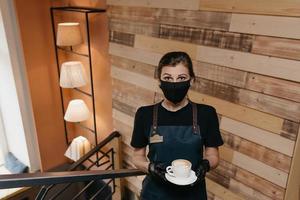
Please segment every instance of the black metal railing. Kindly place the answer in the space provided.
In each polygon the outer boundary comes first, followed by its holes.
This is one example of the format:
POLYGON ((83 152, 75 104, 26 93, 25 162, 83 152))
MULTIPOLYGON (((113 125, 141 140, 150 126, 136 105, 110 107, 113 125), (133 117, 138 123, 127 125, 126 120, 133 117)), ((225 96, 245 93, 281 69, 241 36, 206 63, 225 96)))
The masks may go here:
POLYGON ((105 192, 109 194, 106 199, 109 199, 116 192, 116 184, 115 179, 120 178, 134 176, 144 175, 145 173, 137 169, 121 169, 115 170, 115 158, 114 154, 116 153, 114 148, 110 148, 104 152, 103 147, 105 146, 115 138, 120 138, 120 132, 115 131, 77 161, 72 164, 66 171, 60 172, 50 172, 30 173, 22 174, 0 175, 0 189, 23 187, 30 187, 38 185, 42 185, 41 189, 36 197, 36 200, 50 199, 52 200, 56 199, 65 193, 68 193, 68 199, 80 199, 83 195, 85 199, 99 199, 98 196, 105 192), (81 188, 72 193, 67 189, 78 183, 83 183, 81 188), (90 170, 93 166, 105 168, 101 170, 90 170), (96 152, 102 154, 102 155, 94 160, 96 152), (96 187, 96 188, 91 195, 90 187, 96 187), (89 191, 88 198, 87 197, 87 191, 89 191), (101 187, 97 186, 101 185, 101 187))
POLYGON ((131 176, 135 176, 144 175, 144 172, 137 169, 122 169, 118 170, 101 170, 79 171, 53 172, 32 173, 16 174, 4 175, 0 175, 0 189, 4 189, 20 187, 29 187, 39 185, 55 184, 66 183, 80 182, 93 180, 98 179, 119 178, 131 176))

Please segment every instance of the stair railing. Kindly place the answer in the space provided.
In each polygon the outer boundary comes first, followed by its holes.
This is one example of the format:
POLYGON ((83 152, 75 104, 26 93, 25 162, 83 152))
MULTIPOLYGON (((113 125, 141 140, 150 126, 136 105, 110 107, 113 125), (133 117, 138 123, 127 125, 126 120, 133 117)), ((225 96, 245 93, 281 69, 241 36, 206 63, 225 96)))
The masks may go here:
POLYGON ((104 191, 104 188, 109 186, 111 182, 113 186, 112 188, 111 197, 115 192, 116 186, 115 179, 120 178, 134 176, 144 175, 145 173, 137 169, 121 169, 115 170, 115 150, 113 147, 104 152, 103 147, 110 143, 115 138, 119 138, 121 133, 114 131, 107 137, 86 154, 77 161, 72 164, 66 171, 60 172, 48 172, 28 173, 20 174, 0 175, 0 189, 23 187, 30 187, 40 185, 42 186, 35 200, 42 200, 46 198, 53 200, 60 196, 64 192, 74 183, 90 181, 79 192, 74 195, 72 199, 77 199, 87 191, 90 186, 98 180, 110 179, 104 186, 98 189, 90 199, 96 199, 99 194, 104 191), (59 184, 66 184, 59 190, 49 198, 47 196, 50 190, 59 184), (103 170, 89 170, 95 166, 99 167, 106 166, 103 170), (95 160, 92 159, 97 152, 103 154, 95 160), (85 165, 84 170, 74 171, 83 166, 85 165), (90 166, 85 166, 86 162, 90 162, 90 166))

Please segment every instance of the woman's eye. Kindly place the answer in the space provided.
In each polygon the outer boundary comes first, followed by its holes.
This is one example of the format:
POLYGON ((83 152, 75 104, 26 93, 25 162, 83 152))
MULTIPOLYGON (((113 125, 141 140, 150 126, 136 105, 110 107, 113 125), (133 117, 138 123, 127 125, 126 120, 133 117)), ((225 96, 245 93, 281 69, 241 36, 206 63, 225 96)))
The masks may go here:
POLYGON ((185 80, 187 78, 185 77, 180 77, 177 79, 181 80, 185 80))
POLYGON ((164 80, 169 81, 167 80, 171 80, 171 78, 169 77, 164 77, 164 80))

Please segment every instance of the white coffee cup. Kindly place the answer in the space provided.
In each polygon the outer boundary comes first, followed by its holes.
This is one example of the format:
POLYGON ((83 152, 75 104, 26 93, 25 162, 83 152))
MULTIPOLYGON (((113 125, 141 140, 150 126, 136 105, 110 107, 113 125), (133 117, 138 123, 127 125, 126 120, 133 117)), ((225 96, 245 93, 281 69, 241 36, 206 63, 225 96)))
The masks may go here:
POLYGON ((188 178, 190 176, 191 170, 192 165, 190 161, 183 159, 177 159, 173 161, 172 162, 170 167, 169 165, 166 169, 166 172, 171 176, 175 177, 176 178, 188 178))

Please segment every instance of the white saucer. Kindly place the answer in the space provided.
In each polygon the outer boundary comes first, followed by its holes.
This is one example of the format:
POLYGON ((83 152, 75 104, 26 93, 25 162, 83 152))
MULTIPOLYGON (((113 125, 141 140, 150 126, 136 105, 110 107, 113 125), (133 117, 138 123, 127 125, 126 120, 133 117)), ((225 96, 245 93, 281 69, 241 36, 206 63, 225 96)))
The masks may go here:
POLYGON ((165 175, 166 179, 172 183, 176 184, 177 185, 188 185, 193 183, 197 180, 197 176, 196 176, 194 171, 192 170, 191 169, 191 173, 189 177, 185 178, 177 178, 172 176, 167 173, 165 173, 165 175))

